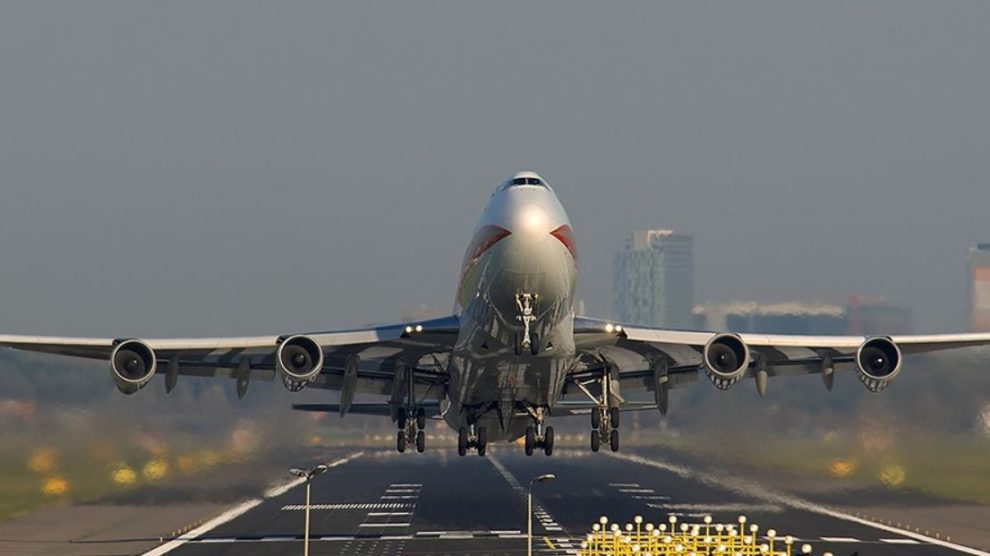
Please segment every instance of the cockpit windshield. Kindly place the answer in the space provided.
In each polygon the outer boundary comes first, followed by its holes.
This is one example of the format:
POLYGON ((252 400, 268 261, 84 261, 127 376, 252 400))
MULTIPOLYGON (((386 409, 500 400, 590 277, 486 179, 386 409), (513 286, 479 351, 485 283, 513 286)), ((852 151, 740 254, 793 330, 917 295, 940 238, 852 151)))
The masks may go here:
POLYGON ((549 187, 541 178, 526 176, 514 177, 507 180, 503 183, 493 192, 493 196, 513 186, 532 186, 543 187, 549 189, 549 187))
POLYGON ((524 177, 519 177, 511 180, 512 185, 544 185, 542 181, 538 178, 524 177))

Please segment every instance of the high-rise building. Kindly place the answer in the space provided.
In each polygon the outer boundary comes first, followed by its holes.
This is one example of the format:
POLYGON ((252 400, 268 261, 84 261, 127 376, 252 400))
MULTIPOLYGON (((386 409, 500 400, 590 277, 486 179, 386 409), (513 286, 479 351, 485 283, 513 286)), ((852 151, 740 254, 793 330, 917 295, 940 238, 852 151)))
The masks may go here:
POLYGON ((631 233, 627 239, 624 249, 617 252, 614 259, 614 312, 620 321, 635 324, 689 329, 693 327, 694 285, 693 236, 677 234, 670 230, 645 230, 631 233))
POLYGON ((968 265, 970 325, 971 330, 983 332, 990 331, 990 243, 979 243, 969 248, 968 265))

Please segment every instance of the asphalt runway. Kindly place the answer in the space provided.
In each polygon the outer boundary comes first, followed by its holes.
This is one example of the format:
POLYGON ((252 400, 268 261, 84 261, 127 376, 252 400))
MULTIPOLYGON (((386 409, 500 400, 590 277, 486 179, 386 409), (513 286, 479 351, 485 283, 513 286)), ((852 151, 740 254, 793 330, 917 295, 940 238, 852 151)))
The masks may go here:
MULTIPOLYGON (((322 555, 476 554, 499 555, 525 554, 525 488, 532 477, 554 472, 558 480, 536 486, 536 517, 534 523, 537 554, 575 554, 581 539, 602 514, 624 524, 637 515, 658 524, 672 513, 689 522, 710 513, 717 521, 734 522, 739 514, 760 525, 812 544, 816 555, 828 550, 837 555, 959 555, 990 556, 987 552, 867 521, 791 496, 773 492, 732 476, 706 474, 652 452, 649 456, 562 451, 550 458, 539 455, 527 458, 513 445, 493 449, 487 457, 469 456, 462 458, 450 450, 429 450, 424 454, 400 454, 384 451, 364 452, 340 462, 312 483, 311 553, 322 555)), ((298 483, 236 508, 191 534, 146 553, 150 556, 301 554, 305 488, 298 483)))

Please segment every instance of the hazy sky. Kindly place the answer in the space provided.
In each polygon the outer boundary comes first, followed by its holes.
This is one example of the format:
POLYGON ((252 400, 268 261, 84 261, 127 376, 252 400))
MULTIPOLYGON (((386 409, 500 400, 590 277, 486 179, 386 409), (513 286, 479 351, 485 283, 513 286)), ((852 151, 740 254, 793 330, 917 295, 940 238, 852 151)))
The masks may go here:
POLYGON ((697 300, 805 298, 841 302, 851 293, 879 295, 915 307, 917 329, 960 328, 965 304, 965 253, 969 245, 990 235, 990 2, 813 2, 352 2, 47 2, 6 0, 0 11, 0 331, 84 335, 171 335, 275 333, 394 320, 409 305, 451 308, 460 257, 491 188, 520 168, 538 171, 555 187, 575 226, 582 269, 579 292, 594 315, 611 313, 611 255, 632 228, 669 227, 696 235, 697 300))

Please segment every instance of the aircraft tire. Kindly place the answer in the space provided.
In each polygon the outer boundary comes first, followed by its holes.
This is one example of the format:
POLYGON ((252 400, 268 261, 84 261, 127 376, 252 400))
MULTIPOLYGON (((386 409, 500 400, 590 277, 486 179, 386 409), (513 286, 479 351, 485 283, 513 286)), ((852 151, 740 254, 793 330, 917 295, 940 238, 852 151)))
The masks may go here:
POLYGON ((524 451, 526 456, 531 456, 534 450, 536 442, 535 431, 534 427, 530 426, 526 428, 525 437, 524 451))
POLYGON ((419 430, 416 436, 416 448, 417 452, 422 453, 425 451, 425 431, 419 430))
POLYGON ((619 431, 614 429, 610 433, 609 439, 609 443, 611 451, 616 452, 619 450, 619 431))
POLYGON ((554 442, 554 430, 552 426, 548 426, 545 431, 544 442, 544 451, 546 456, 551 456, 553 452, 554 442))
POLYGON ((459 456, 464 456, 467 450, 468 438, 467 427, 459 427, 458 443, 457 448, 459 456))
POLYGON ((405 408, 399 408, 397 414, 397 425, 399 429, 405 429, 407 424, 407 413, 405 408))
POLYGON ((531 355, 536 356, 539 352, 539 335, 534 332, 530 334, 530 351, 531 355))
POLYGON ((522 346, 521 339, 519 333, 515 333, 514 336, 514 351, 517 356, 522 354, 522 346))
POLYGON ((592 430, 591 435, 591 450, 594 452, 598 452, 600 448, 601 440, 601 436, 599 430, 595 429, 597 430, 592 430))
POLYGON ((421 407, 416 410, 416 424, 418 429, 421 430, 425 429, 426 423, 426 416, 424 408, 421 407))
POLYGON ((609 416, 610 424, 613 429, 619 428, 620 424, 620 411, 618 407, 614 407, 609 409, 609 416))
POLYGON ((601 428, 602 413, 600 407, 593 407, 591 413, 591 429, 597 430, 601 428))
POLYGON ((484 456, 486 452, 487 440, 487 431, 485 427, 479 427, 477 431, 477 448, 479 456, 484 456))
POLYGON ((396 448, 399 453, 404 453, 406 449, 406 438, 405 431, 399 431, 397 434, 397 441, 396 448))

